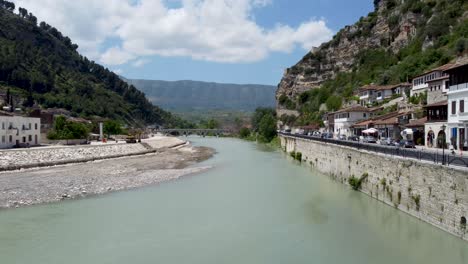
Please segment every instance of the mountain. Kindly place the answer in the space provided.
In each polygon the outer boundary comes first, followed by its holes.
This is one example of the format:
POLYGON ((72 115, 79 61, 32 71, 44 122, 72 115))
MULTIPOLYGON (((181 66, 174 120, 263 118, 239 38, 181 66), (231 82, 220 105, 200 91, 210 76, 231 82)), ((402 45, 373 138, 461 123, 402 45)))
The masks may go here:
POLYGON ((323 112, 337 109, 344 103, 353 99, 353 94, 359 86, 372 83, 379 84, 393 84, 407 81, 430 68, 439 66, 468 53, 468 2, 464 0, 374 0, 375 10, 352 25, 344 27, 328 42, 310 51, 297 64, 286 70, 276 93, 278 115, 285 123, 304 124, 319 122, 323 112))
POLYGON ((7 90, 20 99, 22 106, 26 109, 36 106, 43 108, 63 108, 71 111, 73 115, 88 118, 107 118, 119 120, 131 125, 157 124, 164 124, 168 126, 183 125, 182 121, 158 107, 152 105, 142 92, 123 81, 115 74, 106 68, 88 59, 77 52, 78 46, 67 37, 63 36, 57 29, 42 21, 38 26, 37 18, 23 8, 19 8, 19 14, 14 13, 15 5, 9 1, 0 0, 0 90, 5 94, 7 90))
POLYGON ((246 85, 214 83, 210 82, 190 81, 189 80, 172 82, 168 81, 144 80, 127 80, 127 82, 133 85, 145 94, 154 103, 166 109, 177 110, 189 110, 194 109, 205 110, 211 110, 215 109, 224 110, 239 110, 252 111, 259 107, 275 107, 275 86, 259 85, 246 84, 246 85))

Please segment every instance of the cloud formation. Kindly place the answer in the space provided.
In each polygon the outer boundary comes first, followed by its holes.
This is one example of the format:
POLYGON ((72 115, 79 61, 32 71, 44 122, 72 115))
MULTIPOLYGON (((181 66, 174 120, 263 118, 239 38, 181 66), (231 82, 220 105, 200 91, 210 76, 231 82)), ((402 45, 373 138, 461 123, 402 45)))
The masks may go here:
POLYGON ((253 17, 253 10, 271 4, 271 0, 176 0, 178 8, 170 8, 167 0, 108 0, 104 1, 86 0, 14 0, 17 6, 25 7, 39 18, 56 27, 80 46, 80 51, 91 58, 109 65, 122 65, 130 62, 137 67, 143 65, 146 57, 156 55, 190 57, 195 60, 229 63, 244 63, 260 61, 273 52, 290 52, 298 46, 308 50, 331 38, 333 33, 322 19, 312 19, 303 23, 296 28, 286 25, 278 25, 270 29, 258 25, 253 17), (114 43, 113 47, 108 47, 108 43, 114 43))

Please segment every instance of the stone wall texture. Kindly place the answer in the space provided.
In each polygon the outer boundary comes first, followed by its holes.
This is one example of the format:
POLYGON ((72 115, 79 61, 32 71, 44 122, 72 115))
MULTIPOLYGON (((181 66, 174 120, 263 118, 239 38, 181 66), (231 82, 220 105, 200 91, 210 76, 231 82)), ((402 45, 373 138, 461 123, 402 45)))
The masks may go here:
POLYGON ((375 153, 327 143, 285 136, 281 136, 281 145, 286 152, 302 152, 302 162, 312 166, 331 177, 337 181, 348 185, 351 177, 359 179, 364 175, 369 175, 362 182, 360 191, 380 201, 385 203, 468 241, 468 231, 466 225, 462 225, 462 219, 468 218, 468 170, 449 167, 375 153))

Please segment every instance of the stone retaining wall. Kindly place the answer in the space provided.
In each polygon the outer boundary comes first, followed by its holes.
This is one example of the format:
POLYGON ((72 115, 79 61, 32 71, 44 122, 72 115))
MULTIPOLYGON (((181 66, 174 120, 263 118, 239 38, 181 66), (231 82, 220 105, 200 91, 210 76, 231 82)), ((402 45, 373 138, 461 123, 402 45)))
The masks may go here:
POLYGON ((80 163, 103 159, 117 158, 119 157, 141 155, 157 152, 158 149, 175 147, 187 143, 177 138, 165 138, 153 141, 149 140, 142 143, 132 144, 87 145, 68 147, 51 147, 9 150, 0 152, 0 171, 7 171, 25 168, 43 167, 73 163, 80 163))
POLYGON ((374 198, 468 241, 468 226, 461 224, 468 216, 468 170, 458 169, 407 159, 369 152, 332 144, 285 136, 281 136, 281 146, 288 152, 302 152, 302 161, 329 175, 337 181, 349 185, 349 179, 353 177, 357 180, 366 175, 362 181, 360 191, 374 198))

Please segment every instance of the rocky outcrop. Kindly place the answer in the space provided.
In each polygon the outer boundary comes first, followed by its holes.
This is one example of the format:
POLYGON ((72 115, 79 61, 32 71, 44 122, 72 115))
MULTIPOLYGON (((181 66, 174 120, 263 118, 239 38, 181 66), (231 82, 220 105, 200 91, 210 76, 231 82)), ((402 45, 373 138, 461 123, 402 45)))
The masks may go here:
MULTIPOLYGON (((362 18, 355 24, 344 28, 337 33, 332 40, 311 51, 299 62, 294 66, 286 70, 277 90, 276 95, 277 103, 281 95, 286 95, 290 100, 295 101, 298 95, 304 92, 318 87, 327 80, 332 79, 340 72, 348 72, 352 70, 356 67, 356 61, 360 53, 366 50, 382 48, 391 51, 395 53, 407 45, 415 34, 418 23, 422 15, 410 12, 403 13, 399 8, 392 8, 392 4, 396 1, 384 0, 379 1, 374 1, 375 7, 375 11, 362 18)), ((286 108, 278 103, 277 110, 280 111, 286 108)))

